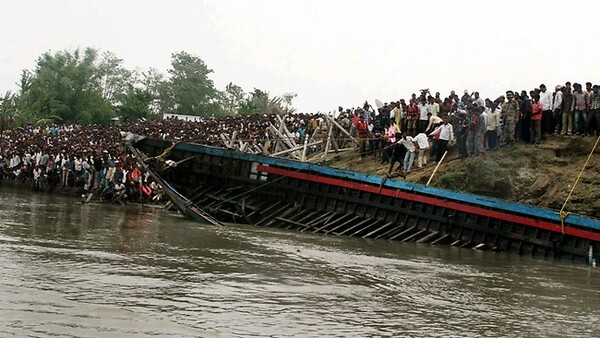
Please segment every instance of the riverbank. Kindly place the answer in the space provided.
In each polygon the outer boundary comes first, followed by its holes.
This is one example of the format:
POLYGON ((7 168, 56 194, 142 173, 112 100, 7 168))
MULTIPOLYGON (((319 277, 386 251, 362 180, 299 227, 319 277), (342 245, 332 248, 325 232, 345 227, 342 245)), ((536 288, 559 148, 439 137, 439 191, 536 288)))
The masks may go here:
MULTIPOLYGON (((520 143, 511 148, 505 147, 495 151, 488 151, 485 155, 459 160, 456 148, 451 149, 446 159, 440 166, 430 185, 442 188, 481 195, 553 209, 560 210, 596 141, 596 137, 568 137, 551 135, 539 145, 520 143)), ((584 171, 565 210, 594 217, 600 217, 600 149, 597 148, 584 171)), ((390 165, 379 163, 378 158, 371 156, 360 160, 358 155, 350 154, 333 158, 327 165, 341 169, 358 170, 369 174, 386 175, 390 165)), ((435 167, 432 163, 423 168, 412 170, 406 177, 407 181, 426 184, 435 167)))

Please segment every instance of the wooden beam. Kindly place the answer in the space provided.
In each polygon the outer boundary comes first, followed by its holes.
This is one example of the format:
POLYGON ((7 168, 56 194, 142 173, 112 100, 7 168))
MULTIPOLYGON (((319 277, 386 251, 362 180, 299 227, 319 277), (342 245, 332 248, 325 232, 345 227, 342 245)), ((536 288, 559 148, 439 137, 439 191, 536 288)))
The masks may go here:
POLYGON ((316 141, 307 145, 306 143, 303 145, 301 145, 285 150, 275 153, 271 154, 271 156, 278 156, 303 149, 305 147, 319 144, 323 142, 324 141, 316 141))
POLYGON ((347 131, 338 123, 332 117, 328 115, 325 115, 331 122, 347 136, 357 145, 359 145, 359 142, 347 131))

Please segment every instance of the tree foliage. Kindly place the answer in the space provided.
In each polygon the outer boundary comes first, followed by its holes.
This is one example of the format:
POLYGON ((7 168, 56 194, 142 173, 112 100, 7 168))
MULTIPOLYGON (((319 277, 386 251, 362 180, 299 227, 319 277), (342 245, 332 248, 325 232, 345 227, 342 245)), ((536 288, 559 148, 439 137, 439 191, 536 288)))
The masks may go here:
POLYGON ((292 101, 296 94, 294 93, 288 93, 284 94, 280 97, 278 96, 270 97, 269 93, 256 88, 251 92, 241 104, 240 109, 240 114, 248 115, 253 114, 273 114, 284 115, 292 113, 296 110, 291 107, 292 101))
POLYGON ((150 118, 151 114, 150 107, 154 97, 146 90, 139 88, 135 88, 131 86, 123 97, 122 104, 118 108, 119 115, 124 122, 136 121, 137 120, 150 118))
POLYGON ((219 94, 214 85, 213 81, 208 77, 213 71, 207 67, 203 60, 198 57, 183 51, 172 54, 171 69, 168 70, 170 78, 163 88, 165 99, 171 99, 171 106, 169 107, 174 113, 191 115, 208 116, 218 114, 220 111, 218 102, 219 94))
POLYGON ((19 108, 24 116, 35 117, 42 119, 57 116, 65 122, 87 123, 108 121, 115 113, 113 107, 103 96, 98 67, 96 63, 97 59, 97 53, 95 49, 87 48, 82 52, 78 49, 73 52, 63 51, 52 54, 48 52, 38 58, 35 69, 32 73, 30 79, 22 75, 20 99, 21 103, 19 108))
POLYGON ((9 91, 0 99, 0 128, 14 127, 21 124, 46 122, 85 123, 109 123, 112 117, 119 116, 125 121, 159 117, 166 113, 206 116, 265 113, 285 114, 293 112, 292 101, 296 94, 288 93, 271 98, 268 92, 256 88, 247 94, 241 87, 230 82, 222 91, 217 90, 210 76, 213 72, 200 57, 182 51, 171 54, 171 66, 166 75, 153 68, 144 71, 127 69, 122 60, 113 53, 108 51, 102 53, 92 48, 43 53, 37 60, 32 70, 23 70, 16 84, 20 90, 16 93, 9 91))
POLYGON ((224 91, 221 96, 222 101, 221 105, 225 114, 232 115, 238 114, 240 110, 245 99, 246 95, 241 87, 230 82, 226 87, 224 91))

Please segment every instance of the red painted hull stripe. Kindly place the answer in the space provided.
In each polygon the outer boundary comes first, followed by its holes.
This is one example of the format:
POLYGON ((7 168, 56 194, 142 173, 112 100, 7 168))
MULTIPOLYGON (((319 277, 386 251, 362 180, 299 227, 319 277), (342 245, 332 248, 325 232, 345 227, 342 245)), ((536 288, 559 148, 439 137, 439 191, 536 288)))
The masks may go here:
MULTIPOLYGON (((299 172, 268 166, 259 165, 257 169, 262 172, 284 176, 331 185, 383 195, 401 199, 410 200, 436 206, 503 220, 515 223, 534 227, 560 233, 561 229, 559 224, 544 221, 482 208, 470 205, 466 205, 455 202, 400 191, 387 188, 382 188, 380 192, 378 187, 361 183, 343 180, 327 177, 299 172)), ((600 241, 600 234, 580 229, 565 226, 565 234, 594 241, 600 241)))

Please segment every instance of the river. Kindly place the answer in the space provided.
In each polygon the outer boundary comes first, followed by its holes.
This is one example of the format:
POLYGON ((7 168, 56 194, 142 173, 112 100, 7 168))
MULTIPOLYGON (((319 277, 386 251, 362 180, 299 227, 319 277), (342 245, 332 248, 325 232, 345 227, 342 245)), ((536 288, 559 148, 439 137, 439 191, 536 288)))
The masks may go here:
POLYGON ((327 236, 247 226, 216 227, 194 223, 156 209, 137 206, 118 207, 106 204, 80 204, 74 199, 0 187, 0 337, 147 337, 369 337, 376 336, 453 337, 600 336, 600 277, 598 270, 580 263, 546 260, 443 246, 327 236))

